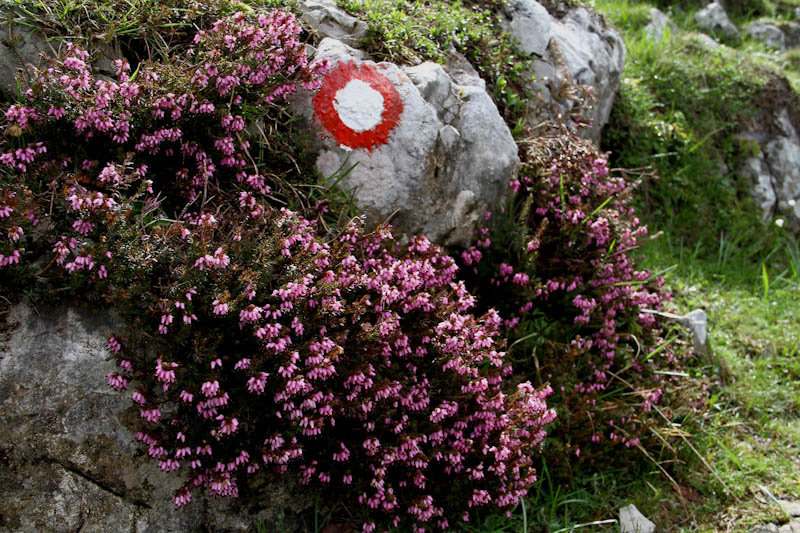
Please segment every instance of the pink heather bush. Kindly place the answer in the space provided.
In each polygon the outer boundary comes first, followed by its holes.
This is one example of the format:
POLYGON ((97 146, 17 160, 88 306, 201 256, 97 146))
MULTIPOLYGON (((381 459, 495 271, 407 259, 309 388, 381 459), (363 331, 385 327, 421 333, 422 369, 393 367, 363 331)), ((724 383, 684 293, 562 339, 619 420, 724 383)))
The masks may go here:
MULTIPOLYGON (((422 238, 414 239, 402 260, 387 253, 388 230, 365 235, 355 223, 333 242, 323 245, 308 222, 290 212, 267 210, 256 218, 241 209, 239 221, 233 213, 210 234, 211 246, 244 220, 248 226, 235 246, 217 254, 226 266, 206 267, 192 258, 204 259, 200 245, 187 245, 177 231, 158 240, 159 246, 185 258, 183 276, 173 281, 160 303, 141 310, 152 317, 150 348, 163 355, 146 357, 115 337, 109 343, 122 369, 109 376, 109 386, 131 390, 144 424, 138 437, 165 472, 183 467, 186 484, 174 497, 178 506, 187 503, 198 486, 218 495, 236 496, 244 478, 263 469, 276 473, 293 472, 302 482, 326 485, 364 507, 364 515, 382 524, 410 524, 445 529, 480 505, 513 508, 535 480, 531 454, 544 437, 543 426, 555 418, 543 400, 549 389, 536 390, 524 382, 510 396, 503 393, 504 380, 511 373, 496 338, 501 319, 492 311, 478 319, 466 313, 474 299, 454 280, 455 264, 422 238), (462 499, 454 501, 448 497, 457 487, 462 499), (197 330, 208 340, 197 343, 197 330)), ((157 257, 179 268, 177 259, 157 257)))
POLYGON ((680 369, 684 361, 675 348, 657 349, 663 341, 655 316, 645 310, 659 309, 668 296, 660 290, 662 281, 637 268, 631 254, 646 232, 629 203, 629 187, 622 178, 609 172, 605 159, 590 142, 574 137, 543 137, 529 142, 520 181, 511 182, 516 196, 509 212, 495 213, 481 231, 476 245, 461 254, 465 275, 482 304, 499 308, 510 341, 520 341, 514 364, 518 374, 550 382, 555 392, 549 403, 559 411, 559 422, 553 431, 563 446, 554 446, 555 461, 563 462, 568 451, 576 461, 604 456, 604 462, 625 458, 615 450, 639 447, 649 426, 665 422, 650 411, 661 401, 668 378, 653 371, 680 369))
POLYGON ((136 437, 162 469, 186 480, 173 499, 181 507, 198 491, 236 498, 252 475, 289 473, 342 499, 349 509, 360 509, 364 531, 387 525, 445 529, 470 518, 475 508, 486 506, 509 511, 536 480, 532 459, 554 414, 543 402, 551 389, 522 383, 508 391, 511 368, 504 360, 498 313, 490 310, 478 319, 469 313, 475 300, 455 278, 456 263, 421 237, 395 255, 387 228, 366 234, 356 222, 327 240, 317 234, 315 224, 292 212, 272 205, 273 176, 262 170, 250 150, 251 117, 263 116, 299 87, 317 88, 325 64, 308 64, 293 16, 275 12, 254 18, 235 15, 198 34, 184 61, 141 65, 134 80, 121 60, 116 80, 97 79, 91 72, 86 52, 71 46, 64 58, 38 74, 24 101, 5 112, 9 145, 0 156, 0 228, 4 235, 0 268, 21 280, 60 292, 65 288, 112 305, 128 320, 129 328, 107 341, 120 370, 107 375, 108 385, 128 396, 139 410, 142 425, 136 437))

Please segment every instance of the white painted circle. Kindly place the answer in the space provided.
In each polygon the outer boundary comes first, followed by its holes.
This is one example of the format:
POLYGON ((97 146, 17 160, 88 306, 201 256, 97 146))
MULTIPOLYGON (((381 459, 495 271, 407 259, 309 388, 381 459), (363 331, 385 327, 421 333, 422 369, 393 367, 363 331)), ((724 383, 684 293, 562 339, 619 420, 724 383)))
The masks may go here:
POLYGON ((384 107, 384 99, 381 93, 372 88, 369 84, 359 79, 352 79, 341 89, 336 93, 333 103, 336 111, 344 124, 355 132, 363 132, 372 129, 381 123, 384 107))

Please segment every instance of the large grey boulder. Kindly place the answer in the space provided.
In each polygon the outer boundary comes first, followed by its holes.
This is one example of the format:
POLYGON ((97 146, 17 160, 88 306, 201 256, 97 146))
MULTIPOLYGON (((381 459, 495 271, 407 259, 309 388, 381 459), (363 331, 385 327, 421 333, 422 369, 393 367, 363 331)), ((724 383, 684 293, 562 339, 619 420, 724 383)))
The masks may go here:
POLYGON ((448 52, 446 60, 443 66, 447 73, 457 85, 478 87, 485 90, 486 88, 486 83, 474 67, 465 56, 461 54, 453 47, 448 52))
POLYGON ((591 89, 594 100, 586 116, 591 122, 591 126, 586 132, 585 137, 599 143, 602 127, 607 123, 613 104, 614 98, 620 86, 625 58, 625 50, 623 41, 619 33, 607 24, 599 15, 584 8, 572 9, 561 21, 553 24, 553 41, 563 61, 562 65, 571 79, 579 85, 591 89))
MULTIPOLYGON (((615 96, 620 86, 625 55, 624 43, 618 32, 606 24, 601 16, 582 7, 569 9, 561 19, 548 15, 549 23, 545 24, 540 10, 529 10, 523 12, 538 13, 541 21, 536 23, 530 22, 527 27, 527 32, 534 32, 541 28, 549 28, 549 36, 540 35, 540 42, 549 42, 545 52, 532 55, 533 70, 529 74, 535 78, 530 87, 536 95, 529 100, 526 116, 528 124, 532 126, 548 121, 564 122, 575 127, 574 117, 588 120, 589 126, 577 132, 598 144, 603 126, 607 123, 615 96)), ((522 16, 511 11, 511 32, 520 43, 527 34, 525 26, 513 24, 522 16)))
POLYGON ((535 54, 542 57, 547 50, 551 36, 551 17, 546 8, 534 0, 507 0, 503 7, 507 20, 505 26, 513 38, 520 51, 526 54, 535 54))
POLYGON ((718 33, 728 38, 736 38, 739 34, 739 30, 730 20, 723 6, 718 2, 713 2, 701 10, 696 13, 694 19, 700 28, 708 32, 718 33))
POLYGON ((753 185, 752 194, 764 217, 780 216, 785 217, 789 228, 793 230, 800 230, 800 138, 787 109, 783 108, 763 121, 760 128, 745 133, 740 136, 759 148, 756 154, 746 159, 737 172, 742 176, 751 180, 753 185))
MULTIPOLYGON (((19 75, 28 76, 32 71, 32 67, 42 65, 43 58, 42 54, 46 52, 52 56, 52 50, 42 35, 21 24, 15 24, 11 22, 0 23, 0 29, 3 33, 3 37, 0 41, 0 87, 8 96, 13 97, 17 95, 17 79, 19 75)), ((0 8, 0 15, 6 15, 3 8, 0 8)))
POLYGON ((782 30, 775 25, 761 22, 751 22, 746 29, 746 33, 755 39, 760 41, 769 47, 783 51, 786 47, 786 36, 782 30))
POLYGON ((366 23, 348 14, 337 7, 336 3, 330 0, 300 0, 298 7, 302 13, 300 20, 315 29, 322 38, 329 37, 342 41, 351 46, 355 46, 366 36, 368 28, 366 23))
MULTIPOLYGON (((119 325, 107 315, 68 307, 38 311, 27 305, 21 304, 11 308, 7 319, 12 329, 4 346, 0 347, 0 488, 0 532, 97 532, 120 531, 149 532, 202 531, 247 531, 255 526, 258 508, 251 516, 240 502, 208 498, 198 495, 185 508, 177 509, 170 499, 182 480, 178 475, 161 473, 156 463, 138 448, 132 430, 139 416, 130 399, 106 386, 106 374, 116 369, 105 348, 107 335, 119 325)), ((260 516, 269 523, 276 523, 280 505, 284 505, 287 513, 313 504, 297 490, 294 494, 276 488, 265 493, 273 500, 260 516)))
POLYGON ((786 48, 793 48, 800 47, 800 23, 792 21, 782 21, 777 26, 783 33, 785 37, 785 42, 786 48))
MULTIPOLYGON (((317 109, 321 96, 309 93, 302 94, 295 100, 295 110, 320 127, 314 148, 316 155, 316 167, 324 177, 354 166, 340 182, 344 187, 354 191, 358 205, 373 225, 392 217, 392 225, 399 234, 423 234, 439 244, 464 246, 470 242, 477 221, 507 194, 509 181, 517 176, 519 162, 517 145, 495 105, 480 83, 459 85, 440 66, 432 62, 410 67, 361 60, 362 54, 333 39, 323 39, 316 52, 315 59, 327 58, 335 68, 377 73, 366 75, 367 80, 351 78, 329 97, 338 116, 326 115, 317 109), (342 141, 335 131, 371 135, 391 119, 390 103, 376 89, 382 82, 386 91, 396 91, 402 110, 385 140, 368 147, 342 141), (348 127, 335 130, 330 120, 342 123, 348 127)), ((334 70, 323 84, 323 95, 327 85, 344 70, 334 70)), ((463 78, 468 82, 473 79, 465 74, 463 78)))
POLYGON ((646 35, 652 40, 657 41, 662 41, 668 28, 670 33, 674 33, 678 31, 677 25, 663 12, 656 8, 651 8, 649 18, 650 19, 644 30, 646 35))

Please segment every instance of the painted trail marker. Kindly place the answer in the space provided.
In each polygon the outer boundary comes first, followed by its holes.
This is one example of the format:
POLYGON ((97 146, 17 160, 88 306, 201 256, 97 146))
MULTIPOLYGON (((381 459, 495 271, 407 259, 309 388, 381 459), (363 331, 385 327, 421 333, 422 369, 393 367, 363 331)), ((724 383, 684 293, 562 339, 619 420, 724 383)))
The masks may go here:
POLYGON ((323 126, 341 145, 354 149, 365 148, 371 151, 376 147, 387 143, 393 129, 398 125, 403 109, 402 99, 390 80, 378 71, 374 65, 368 64, 357 65, 353 62, 342 62, 326 75, 321 88, 313 98, 314 111, 323 126))

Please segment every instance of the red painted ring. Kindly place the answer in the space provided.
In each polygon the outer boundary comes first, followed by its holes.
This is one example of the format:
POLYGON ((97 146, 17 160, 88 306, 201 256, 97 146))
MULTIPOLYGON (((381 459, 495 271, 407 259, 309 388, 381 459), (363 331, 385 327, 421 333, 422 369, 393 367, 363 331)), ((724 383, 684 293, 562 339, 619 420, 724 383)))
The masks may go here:
POLYGON ((338 143, 355 149, 365 148, 371 151, 373 148, 387 143, 391 133, 398 124, 403 110, 402 99, 390 80, 372 65, 368 64, 357 65, 353 62, 341 62, 324 77, 322 86, 312 100, 316 115, 324 128, 335 138, 338 143), (334 106, 334 100, 337 92, 354 79, 359 79, 381 94, 384 102, 381 122, 369 130, 358 132, 345 125, 339 116, 334 106))

